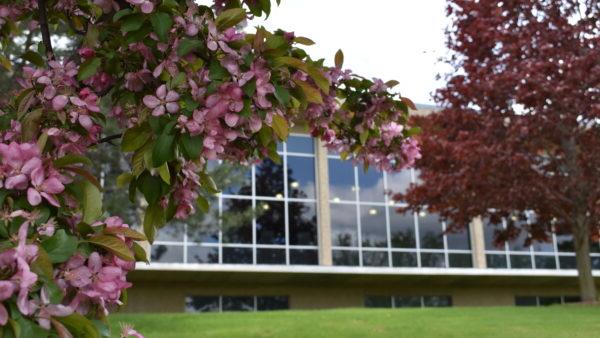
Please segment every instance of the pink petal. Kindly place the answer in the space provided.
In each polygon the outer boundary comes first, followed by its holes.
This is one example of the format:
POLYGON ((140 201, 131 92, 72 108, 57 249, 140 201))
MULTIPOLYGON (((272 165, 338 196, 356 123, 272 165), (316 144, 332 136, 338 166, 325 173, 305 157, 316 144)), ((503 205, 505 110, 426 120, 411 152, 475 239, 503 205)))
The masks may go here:
POLYGON ((64 186, 57 177, 50 177, 44 181, 42 185, 42 189, 46 192, 53 194, 55 194, 60 193, 64 191, 64 186))
POLYGON ((141 11, 146 14, 152 13, 152 12, 154 8, 154 4, 149 1, 147 1, 143 3, 140 8, 141 8, 141 11))
POLYGON ((3 326, 7 324, 8 318, 8 313, 6 309, 3 304, 0 303, 0 326, 3 326))
POLYGON ((234 127, 236 126, 239 120, 239 115, 229 113, 225 115, 225 121, 228 126, 233 128, 234 127))
POLYGON ((26 163, 25 163, 21 169, 22 174, 31 174, 35 169, 42 168, 42 162, 40 158, 36 157, 29 159, 26 163))
POLYGON ((83 126, 86 130, 90 130, 92 127, 93 126, 93 122, 89 115, 79 115, 78 120, 81 126, 83 126))
POLYGON ((63 305, 59 304, 57 305, 48 305, 46 308, 48 313, 53 316, 62 317, 67 316, 73 313, 73 311, 70 307, 63 305))
POLYGON ((152 112, 152 115, 155 116, 161 116, 165 114, 165 106, 163 105, 159 105, 161 106, 157 106, 152 112))
POLYGON ((171 102, 179 100, 179 94, 175 91, 169 91, 166 96, 166 100, 167 102, 171 102))
POLYGON ((30 175, 31 179, 31 183, 35 186, 38 186, 42 184, 44 180, 45 176, 44 170, 42 166, 38 166, 32 171, 30 175))
POLYGON ((156 97, 151 95, 147 95, 143 97, 143 102, 148 108, 152 109, 157 107, 162 102, 156 97))
POLYGON ((166 104, 166 108, 169 113, 177 113, 175 112, 179 111, 179 107, 178 103, 174 102, 170 102, 166 104))
POLYGON ((165 100, 167 94, 167 90, 166 85, 162 84, 164 85, 159 86, 156 91, 156 95, 159 99, 164 100, 165 100))
POLYGON ((65 107, 68 102, 68 100, 67 96, 63 95, 58 95, 52 99, 52 106, 53 110, 57 111, 61 110, 65 107))
POLYGON ((3 301, 10 298, 14 292, 15 291, 15 287, 13 283, 9 281, 0 281, 0 301, 3 301))
POLYGON ((27 187, 28 183, 28 179, 26 175, 22 174, 18 174, 20 175, 13 176, 6 179, 5 183, 5 187, 8 189, 12 189, 23 190, 27 187))
POLYGON ((52 205, 56 207, 60 207, 60 203, 58 201, 54 196, 49 194, 45 192, 41 192, 40 194, 52 205))
POLYGON ((84 107, 86 104, 83 100, 78 97, 74 96, 71 96, 70 98, 70 102, 74 105, 80 107, 84 107))
POLYGON ((40 204, 42 199, 42 198, 39 192, 33 188, 29 188, 27 191, 27 199, 29 203, 33 206, 36 206, 40 204))

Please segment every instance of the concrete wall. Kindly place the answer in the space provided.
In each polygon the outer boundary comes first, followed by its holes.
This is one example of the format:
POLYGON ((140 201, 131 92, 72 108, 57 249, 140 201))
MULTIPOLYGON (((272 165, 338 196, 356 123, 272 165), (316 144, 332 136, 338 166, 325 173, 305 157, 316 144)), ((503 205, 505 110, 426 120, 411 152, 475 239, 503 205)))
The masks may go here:
POLYGON ((309 285, 303 286, 255 286, 251 285, 235 286, 204 285, 196 283, 181 282, 177 283, 137 282, 134 287, 129 293, 129 303, 126 308, 126 312, 182 312, 185 308, 185 297, 193 295, 216 296, 222 295, 241 296, 266 295, 289 295, 290 309, 325 309, 349 307, 363 307, 365 295, 448 295, 452 296, 453 306, 514 306, 515 296, 565 296, 578 295, 577 287, 562 287, 508 286, 478 287, 474 286, 464 287, 424 286, 420 287, 400 286, 382 286, 362 287, 358 286, 344 287, 309 285))

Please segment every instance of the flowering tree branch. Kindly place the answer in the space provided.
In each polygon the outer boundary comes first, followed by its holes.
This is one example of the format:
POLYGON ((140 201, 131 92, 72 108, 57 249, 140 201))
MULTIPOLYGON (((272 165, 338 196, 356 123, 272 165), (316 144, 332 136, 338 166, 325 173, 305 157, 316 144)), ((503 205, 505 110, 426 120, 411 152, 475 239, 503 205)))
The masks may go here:
POLYGON ((54 60, 54 55, 53 50, 49 28, 47 14, 46 4, 46 0, 38 0, 38 14, 40 27, 42 35, 42 40, 45 47, 46 52, 46 56, 48 60, 54 60))

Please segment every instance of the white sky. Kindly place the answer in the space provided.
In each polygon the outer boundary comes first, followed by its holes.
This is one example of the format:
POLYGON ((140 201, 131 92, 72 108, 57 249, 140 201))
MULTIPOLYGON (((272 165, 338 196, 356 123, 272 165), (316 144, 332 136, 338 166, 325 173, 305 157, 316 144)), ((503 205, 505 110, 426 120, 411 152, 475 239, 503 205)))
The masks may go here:
POLYGON ((437 88, 442 86, 443 82, 434 80, 437 74, 444 74, 449 68, 437 60, 446 54, 444 31, 448 22, 445 15, 445 0, 282 0, 280 6, 273 8, 271 15, 266 21, 262 19, 255 20, 251 25, 263 25, 270 30, 281 29, 295 32, 297 36, 307 36, 317 43, 307 49, 313 58, 325 58, 328 64, 332 65, 335 52, 341 48, 345 56, 344 66, 367 78, 378 77, 386 80, 395 79, 401 83, 396 89, 417 103, 432 104, 431 93, 437 88))

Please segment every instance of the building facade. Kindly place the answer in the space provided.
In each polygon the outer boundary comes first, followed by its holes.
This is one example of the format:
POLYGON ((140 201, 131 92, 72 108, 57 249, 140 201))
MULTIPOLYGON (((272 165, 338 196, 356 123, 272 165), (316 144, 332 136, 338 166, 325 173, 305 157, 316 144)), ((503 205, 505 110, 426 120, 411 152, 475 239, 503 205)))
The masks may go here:
MULTIPOLYGON (((481 220, 474 220, 468 229, 459 233, 445 233, 446 224, 433 214, 401 214, 396 211, 401 206, 391 201, 390 192, 404 191, 412 183, 418 182, 418 172, 411 170, 390 174, 371 169, 366 172, 325 149, 318 141, 298 132, 277 149, 282 159, 280 165, 268 160, 248 168, 213 165, 214 173, 226 188, 211 203, 211 211, 185 223, 174 223, 161 230, 150 250, 150 265, 140 264, 130 276, 135 285, 130 291, 127 312, 157 312, 252 311, 286 309, 317 309, 347 307, 415 307, 440 306, 542 305, 575 301, 578 293, 573 245, 569 235, 552 233, 552 243, 537 243, 526 248, 523 237, 499 247, 493 245, 494 228, 485 226, 481 220)), ((600 269, 600 246, 595 243, 592 258, 595 268, 600 269)))

